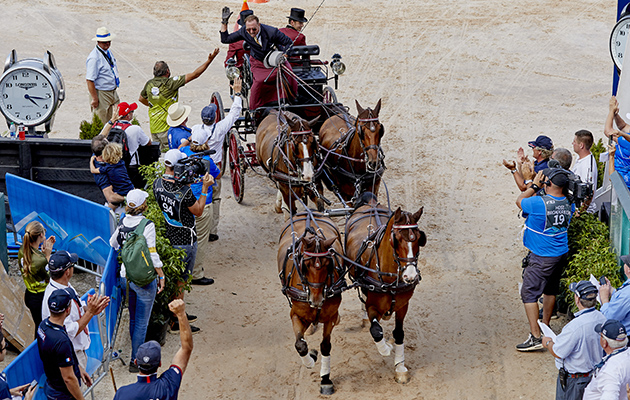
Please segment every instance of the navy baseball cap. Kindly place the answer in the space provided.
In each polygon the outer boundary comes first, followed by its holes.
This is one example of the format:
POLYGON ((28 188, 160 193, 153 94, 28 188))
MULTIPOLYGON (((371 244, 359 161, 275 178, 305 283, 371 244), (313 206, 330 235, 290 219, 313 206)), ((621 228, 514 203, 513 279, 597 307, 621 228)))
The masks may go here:
POLYGON ((569 290, 575 293, 579 298, 583 298, 587 300, 594 299, 597 295, 598 291, 595 285, 588 281, 582 280, 583 281, 569 283, 569 290))
POLYGON ((48 264, 48 270, 51 272, 60 272, 64 270, 73 266, 78 260, 78 255, 74 253, 70 253, 64 250, 60 250, 51 255, 48 264))
POLYGON ((620 256, 620 260, 625 264, 628 264, 630 267, 630 255, 622 255, 624 256, 620 256))
POLYGON ((211 103, 211 104, 203 108, 201 114, 201 119, 205 121, 214 121, 216 116, 217 107, 215 104, 211 103))
POLYGON ((72 297, 65 289, 58 289, 53 292, 48 299, 48 306, 51 312, 57 313, 61 313, 65 311, 69 307, 72 297))
POLYGON ((547 150, 551 150, 553 148, 553 144, 552 140, 548 137, 544 135, 541 135, 537 137, 535 141, 532 141, 528 142, 528 145, 533 148, 537 147, 542 148, 547 150))
POLYGON ((154 368, 159 366, 161 362, 161 347, 159 343, 153 340, 141 344, 137 350, 136 357, 136 362, 139 369, 144 370, 150 370, 154 368))
POLYGON ((594 329, 597 333, 601 333, 606 337, 612 340, 623 341, 627 336, 625 328, 622 323, 616 320, 609 319, 605 323, 596 325, 594 329))

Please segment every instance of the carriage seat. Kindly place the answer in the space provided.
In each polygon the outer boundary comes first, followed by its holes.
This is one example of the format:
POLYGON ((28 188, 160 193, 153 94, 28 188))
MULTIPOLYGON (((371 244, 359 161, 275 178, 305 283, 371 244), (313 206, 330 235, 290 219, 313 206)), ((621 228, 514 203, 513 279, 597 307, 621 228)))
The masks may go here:
POLYGON ((323 85, 327 83, 327 77, 322 71, 318 64, 322 62, 318 60, 311 60, 310 56, 319 55, 320 49, 318 45, 307 45, 305 46, 295 46, 288 50, 287 54, 293 70, 295 74, 307 84, 310 86, 317 85, 323 85))
POLYGON ((286 54, 290 57, 295 57, 300 56, 304 59, 306 57, 310 58, 311 55, 319 55, 320 49, 318 45, 307 45, 303 46, 294 46, 289 49, 286 54))

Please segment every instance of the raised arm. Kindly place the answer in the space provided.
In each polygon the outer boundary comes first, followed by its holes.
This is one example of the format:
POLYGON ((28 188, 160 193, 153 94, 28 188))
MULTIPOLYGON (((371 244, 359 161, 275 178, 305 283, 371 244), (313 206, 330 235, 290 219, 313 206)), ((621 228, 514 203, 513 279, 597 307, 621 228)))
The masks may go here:
POLYGON ((206 70, 210 64, 218 54, 219 52, 219 48, 215 48, 213 52, 209 54, 208 59, 194 71, 185 75, 185 82, 187 83, 197 78, 206 71, 206 70))
POLYGON ((185 371, 193 349, 193 342, 192 333, 185 310, 185 305, 184 301, 180 299, 176 299, 169 304, 169 308, 178 318, 180 329, 180 338, 181 346, 173 358, 172 364, 180 368, 183 374, 185 371))

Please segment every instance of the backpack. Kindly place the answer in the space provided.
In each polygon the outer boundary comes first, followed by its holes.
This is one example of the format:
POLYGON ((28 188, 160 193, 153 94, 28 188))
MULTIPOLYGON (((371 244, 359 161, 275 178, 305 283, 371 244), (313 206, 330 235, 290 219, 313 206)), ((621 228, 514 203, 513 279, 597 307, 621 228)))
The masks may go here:
POLYGON ((134 231, 130 232, 121 249, 121 257, 125 266, 127 279, 142 287, 152 282, 158 276, 154 268, 149 249, 143 233, 146 226, 150 221, 144 218, 134 231))
POLYGON ((123 155, 122 159, 127 167, 130 166, 131 158, 132 158, 129 149, 127 134, 125 133, 125 129, 132 125, 126 121, 117 121, 112 127, 107 137, 108 142, 119 143, 122 147, 123 155))

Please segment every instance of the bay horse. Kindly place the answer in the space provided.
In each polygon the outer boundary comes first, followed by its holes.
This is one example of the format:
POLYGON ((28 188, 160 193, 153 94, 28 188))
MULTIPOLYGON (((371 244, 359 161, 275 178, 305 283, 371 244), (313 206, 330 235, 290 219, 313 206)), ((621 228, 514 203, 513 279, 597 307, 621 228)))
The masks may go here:
POLYGON ((317 360, 317 350, 313 350, 309 353, 308 345, 304 339, 304 332, 312 325, 323 323, 323 339, 320 346, 322 356, 320 374, 321 378, 320 389, 321 394, 334 394, 334 385, 330 378, 331 333, 339 318, 338 310, 341 302, 341 293, 346 286, 345 275, 340 257, 343 253, 340 234, 335 223, 331 219, 320 214, 308 212, 295 215, 281 233, 277 258, 279 275, 283 293, 287 298, 291 307, 290 316, 296 340, 294 345, 305 367, 312 368, 317 360))
POLYGON ((358 114, 356 119, 346 113, 337 114, 327 119, 322 125, 319 132, 319 142, 323 149, 327 178, 327 183, 334 192, 336 188, 345 202, 350 202, 357 199, 363 192, 368 191, 377 195, 384 170, 384 154, 380 145, 385 129, 378 119, 382 101, 379 99, 374 109, 369 108, 365 109, 355 100, 358 114))
POLYGON ((295 200, 308 194, 317 205, 318 210, 323 211, 325 203, 317 193, 321 193, 321 183, 317 184, 314 180, 317 164, 318 144, 311 128, 318 120, 319 116, 308 122, 292 112, 285 111, 272 111, 258 125, 256 133, 256 151, 258 162, 276 184, 291 214, 295 214, 295 200), (316 190, 317 185, 320 189, 316 190))
POLYGON ((393 346, 383 338, 383 330, 379 322, 383 319, 387 320, 395 313, 395 328, 392 333, 395 340, 395 378, 398 383, 408 382, 408 371, 404 364, 404 335, 403 322, 408 310, 409 301, 413 295, 416 286, 421 278, 417 265, 419 248, 426 244, 426 234, 418 228, 418 222, 423 212, 422 206, 416 213, 412 214, 399 208, 394 212, 377 204, 373 195, 368 193, 373 197, 369 204, 359 206, 352 214, 346 224, 345 256, 355 262, 349 266, 349 273, 352 280, 358 283, 365 298, 365 307, 370 323, 370 332, 380 354, 384 356, 390 355, 393 346))

